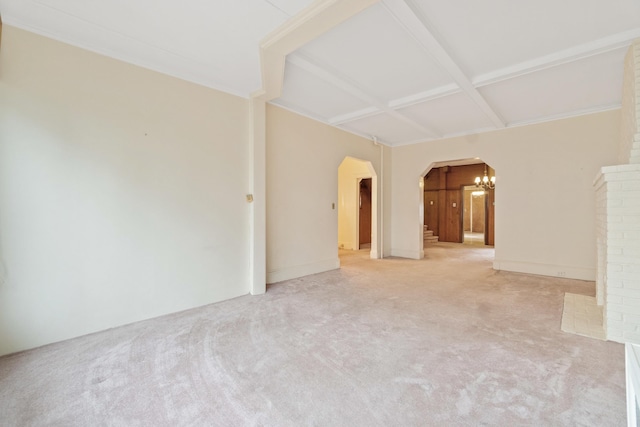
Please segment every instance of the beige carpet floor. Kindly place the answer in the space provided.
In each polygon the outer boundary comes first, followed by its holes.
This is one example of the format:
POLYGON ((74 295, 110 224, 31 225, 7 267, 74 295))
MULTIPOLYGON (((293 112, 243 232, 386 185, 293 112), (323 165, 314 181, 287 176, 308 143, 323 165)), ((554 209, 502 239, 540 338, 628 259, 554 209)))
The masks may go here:
POLYGON ((625 391, 623 345, 561 332, 560 327, 565 292, 593 296, 594 283, 492 271, 493 249, 440 243, 428 247, 426 260, 417 261, 398 259, 368 260, 366 252, 343 252, 343 269, 271 285, 265 296, 248 296, 83 337, 0 358, 0 425, 5 426, 517 426, 625 426, 625 391))

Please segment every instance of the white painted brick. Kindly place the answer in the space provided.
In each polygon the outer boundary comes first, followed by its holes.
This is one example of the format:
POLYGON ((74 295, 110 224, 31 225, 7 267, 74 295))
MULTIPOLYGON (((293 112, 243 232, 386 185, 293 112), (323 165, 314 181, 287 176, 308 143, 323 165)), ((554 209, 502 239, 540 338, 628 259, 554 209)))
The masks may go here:
POLYGON ((612 231, 631 231, 640 230, 640 224, 623 223, 621 217, 619 222, 609 222, 609 219, 607 225, 607 230, 612 231))
POLYGON ((607 251, 607 259, 609 264, 617 263, 624 264, 633 264, 636 262, 637 256, 628 252, 625 248, 622 248, 623 254, 615 254, 607 251))
POLYGON ((635 230, 633 231, 626 231, 622 232, 623 238, 623 239, 631 244, 637 245, 640 244, 640 230, 635 230))
POLYGON ((635 208, 633 214, 626 214, 622 216, 622 222, 628 224, 640 224, 640 211, 636 210, 635 208))
POLYGON ((610 330, 615 330, 622 331, 623 329, 624 323, 625 322, 612 319, 608 316, 607 317, 607 329, 610 330))
POLYGON ((624 314, 634 315, 638 313, 638 307, 635 307, 618 304, 607 302, 608 312, 616 312, 624 314))
POLYGON ((624 337, 622 331, 619 329, 608 327, 607 330, 607 339, 612 341, 623 342, 624 337))
POLYGON ((622 255, 622 248, 620 247, 616 247, 610 246, 606 248, 606 253, 609 255, 622 255))
MULTIPOLYGON (((607 191, 612 192, 622 190, 622 183, 620 182, 608 182, 610 183, 606 183, 606 187, 607 191)), ((638 188, 639 190, 640 188, 640 187, 638 188)))
MULTIPOLYGON (((607 206, 607 215, 614 217, 620 217, 623 222, 626 219, 636 220, 640 221, 640 210, 636 209, 635 206, 625 205, 625 200, 620 199, 618 206, 607 206)), ((615 203, 617 201, 610 201, 615 203)))
MULTIPOLYGON (((624 288, 624 290, 619 292, 624 292, 624 296, 630 297, 633 298, 639 298, 640 300, 640 289, 624 288)), ((622 295, 618 292, 612 292, 617 295, 622 295)), ((640 317, 640 310, 638 314, 640 317)))
POLYGON ((628 181, 620 182, 620 189, 623 190, 640 190, 640 181, 634 180, 632 181, 628 181))
POLYGON ((608 224, 615 223, 622 223, 622 216, 608 215, 607 218, 607 222, 608 224))
POLYGON ((622 287, 626 290, 636 290, 640 289, 640 281, 636 278, 632 279, 623 279, 622 283, 622 287))
POLYGON ((636 308, 636 313, 640 313, 640 299, 634 298, 623 293, 622 298, 622 305, 636 308))
POLYGON ((639 274, 640 276, 640 260, 638 263, 634 264, 624 265, 620 267, 622 267, 622 271, 626 272, 624 273, 639 274))
POLYGON ((640 326, 640 314, 636 315, 625 314, 624 316, 623 314, 623 320, 625 323, 634 324, 637 326, 640 326))
MULTIPOLYGON (((638 190, 622 190, 622 189, 617 191, 617 195, 616 200, 619 200, 623 202, 623 206, 625 206, 624 202, 630 200, 628 199, 636 200, 640 199, 638 195, 638 190)), ((610 202, 609 200, 606 202, 610 202)))
POLYGON ((623 322, 624 316, 622 313, 614 312, 607 312, 606 316, 605 316, 608 320, 613 321, 618 321, 623 322))
POLYGON ((620 200, 612 201, 612 203, 615 203, 614 207, 622 206, 623 207, 637 208, 640 207, 640 198, 636 197, 631 197, 627 196, 623 198, 625 199, 620 200), (617 204, 620 203, 619 205, 617 204))
POLYGON ((615 279, 608 277, 607 278, 606 286, 611 289, 618 288, 623 288, 624 284, 622 280, 620 279, 615 279))
POLYGON ((640 344, 640 333, 634 333, 628 332, 630 333, 623 333, 623 338, 625 342, 629 342, 633 343, 640 344))
POLYGON ((623 301, 623 297, 621 295, 609 294, 607 297, 607 301, 608 305, 613 304, 615 304, 624 305, 623 301))
MULTIPOLYGON (((622 248, 623 254, 621 255, 625 256, 640 257, 640 247, 638 247, 634 245, 630 245, 622 248)), ((633 259, 631 259, 630 262, 633 263, 633 259)), ((637 258, 636 261, 637 263, 637 258)))
MULTIPOLYGON (((607 267, 607 272, 611 273, 616 272, 625 272, 625 270, 624 265, 616 264, 612 264, 608 266, 607 267)), ((634 271, 628 270, 629 273, 631 273, 634 271)), ((632 266, 626 266, 630 268, 632 266)))

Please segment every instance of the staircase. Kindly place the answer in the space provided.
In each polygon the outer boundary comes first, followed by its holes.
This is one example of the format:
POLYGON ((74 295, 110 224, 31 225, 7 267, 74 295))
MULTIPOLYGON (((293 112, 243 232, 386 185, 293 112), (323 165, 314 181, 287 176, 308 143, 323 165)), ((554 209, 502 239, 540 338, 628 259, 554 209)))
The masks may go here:
POLYGON ((428 226, 424 224, 423 229, 423 236, 424 244, 434 243, 438 242, 438 236, 434 236, 432 230, 428 230, 428 226))

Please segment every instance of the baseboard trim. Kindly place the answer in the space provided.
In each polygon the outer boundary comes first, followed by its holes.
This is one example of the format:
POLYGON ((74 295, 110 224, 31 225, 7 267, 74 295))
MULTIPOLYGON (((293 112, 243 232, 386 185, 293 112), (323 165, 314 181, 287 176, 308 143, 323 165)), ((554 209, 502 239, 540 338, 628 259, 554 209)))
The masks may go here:
POLYGON ((596 268, 587 268, 556 265, 531 263, 514 261, 505 261, 495 260, 493 263, 493 269, 499 270, 523 273, 554 277, 567 278, 590 281, 595 281, 596 277, 596 268))
POLYGON ((339 258, 334 258, 332 259, 324 260, 308 264, 296 266, 288 267, 268 272, 267 273, 267 283, 270 284, 318 273, 332 270, 340 268, 340 262, 339 258))
POLYGON ((407 249, 392 248, 391 251, 391 256, 392 256, 411 259, 417 259, 415 260, 422 259, 424 256, 424 251, 407 250, 407 249))
POLYGON ((354 242, 352 241, 340 241, 338 247, 342 249, 352 250, 356 250, 357 248, 354 242))

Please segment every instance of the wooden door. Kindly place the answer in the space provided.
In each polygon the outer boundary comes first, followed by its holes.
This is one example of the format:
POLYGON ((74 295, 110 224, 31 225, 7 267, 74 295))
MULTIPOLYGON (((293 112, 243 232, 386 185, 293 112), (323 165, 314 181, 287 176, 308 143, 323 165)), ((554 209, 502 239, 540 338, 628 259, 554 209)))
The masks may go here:
POLYGON ((372 179, 370 178, 360 180, 359 213, 359 244, 371 244, 371 230, 372 202, 371 204, 372 194, 371 190, 372 184, 372 179))
POLYGON ((487 190, 485 196, 485 236, 485 245, 494 246, 495 212, 495 190, 487 190))
POLYGON ((463 239, 462 227, 461 190, 446 190, 446 198, 445 213, 446 211, 445 230, 443 234, 441 229, 441 234, 445 235, 444 239, 440 239, 449 242, 462 243, 463 239))

